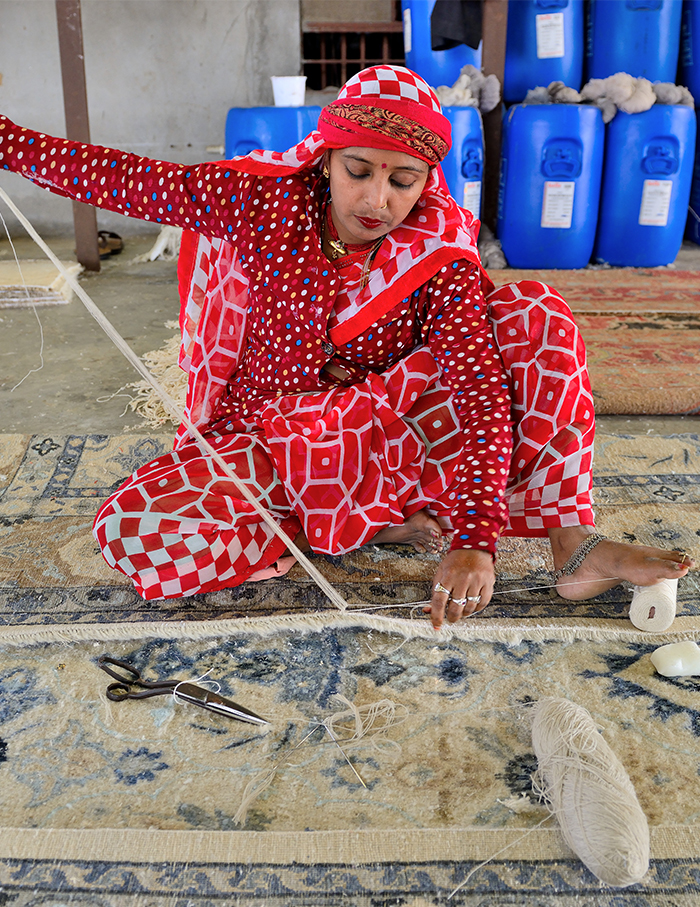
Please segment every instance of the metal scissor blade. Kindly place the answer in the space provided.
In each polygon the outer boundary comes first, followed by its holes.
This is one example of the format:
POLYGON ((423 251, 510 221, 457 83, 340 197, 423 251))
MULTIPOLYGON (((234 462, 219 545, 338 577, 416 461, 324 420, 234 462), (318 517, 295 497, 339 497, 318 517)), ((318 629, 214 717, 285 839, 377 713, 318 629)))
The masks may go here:
POLYGON ((184 682, 177 685, 175 693, 176 697, 204 708, 237 720, 253 724, 262 725, 270 723, 255 713, 238 704, 207 689, 188 682, 184 682))

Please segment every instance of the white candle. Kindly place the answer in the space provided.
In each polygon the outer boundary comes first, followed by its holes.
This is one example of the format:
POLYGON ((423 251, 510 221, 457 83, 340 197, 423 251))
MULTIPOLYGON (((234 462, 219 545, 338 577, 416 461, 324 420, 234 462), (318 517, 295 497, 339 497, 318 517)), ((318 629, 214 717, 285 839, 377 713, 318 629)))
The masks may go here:
POLYGON ((672 677, 700 675, 700 647, 693 641, 684 641, 677 643, 664 645, 654 651, 651 655, 651 660, 657 672, 663 676, 672 677))

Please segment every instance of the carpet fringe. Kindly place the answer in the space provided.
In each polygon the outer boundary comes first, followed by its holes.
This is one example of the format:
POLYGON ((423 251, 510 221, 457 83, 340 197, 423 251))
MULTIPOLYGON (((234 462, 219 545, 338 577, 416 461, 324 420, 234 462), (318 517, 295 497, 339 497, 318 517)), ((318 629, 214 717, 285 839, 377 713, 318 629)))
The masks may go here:
POLYGON ((700 617, 678 617, 668 631, 657 633, 640 631, 626 621, 596 619, 571 621, 562 617, 530 622, 512 619, 469 619, 454 625, 444 625, 440 631, 435 631, 427 619, 414 620, 357 613, 350 611, 343 613, 327 612, 305 615, 287 615, 201 621, 166 621, 0 627, 0 644, 17 646, 47 643, 144 639, 148 638, 193 640, 224 636, 255 635, 266 637, 282 632, 310 633, 333 629, 358 628, 443 643, 452 639, 494 642, 515 646, 524 641, 558 641, 562 642, 614 640, 658 645, 696 638, 700 632, 700 617))

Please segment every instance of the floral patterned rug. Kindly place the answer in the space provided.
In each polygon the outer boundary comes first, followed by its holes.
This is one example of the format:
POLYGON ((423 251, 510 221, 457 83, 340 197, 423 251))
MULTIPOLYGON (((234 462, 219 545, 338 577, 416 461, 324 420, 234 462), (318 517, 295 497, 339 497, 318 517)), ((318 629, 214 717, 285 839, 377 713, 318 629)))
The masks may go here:
MULTIPOLYGON (((0 450, 0 904, 24 907, 79 905, 106 907, 231 907, 340 905, 421 907, 454 904, 466 907, 695 907, 700 900, 700 715, 698 678, 669 679, 656 675, 648 655, 663 641, 700 637, 700 600, 696 573, 680 583, 677 621, 664 636, 642 634, 626 618, 630 592, 621 587, 590 603, 566 604, 553 593, 545 545, 506 539, 499 563, 498 596, 483 616, 436 635, 419 610, 400 606, 426 597, 436 560, 404 548, 371 546, 344 558, 318 558, 320 567, 350 603, 382 610, 339 614, 297 567, 285 579, 178 602, 141 602, 124 579, 104 566, 89 531, 98 502, 135 467, 170 445, 166 436, 4 436, 0 450), (563 696, 587 707, 630 774, 652 829, 652 865, 642 883, 620 891, 604 886, 567 850, 553 821, 531 791, 535 763, 527 721, 531 702, 547 695, 563 696), (208 671, 223 693, 271 721, 263 728, 237 723, 168 697, 114 704, 105 699, 108 678, 95 664, 101 653, 132 661, 148 678, 198 679, 208 671), (394 716, 381 733, 349 742, 355 724, 346 718, 335 744, 322 723, 349 703, 359 707, 379 703, 394 716), (265 782, 241 823, 236 819, 248 784, 265 782)), ((699 556, 700 437, 690 433, 659 438, 598 435, 595 481, 600 527, 613 537, 683 548, 699 556)))
POLYGON ((506 270, 489 272, 496 285, 523 279, 539 280, 556 288, 574 312, 588 351, 588 362, 596 409, 599 414, 679 414, 700 412, 700 357, 698 301, 698 272, 664 269, 607 268, 569 271, 542 270, 538 271, 506 270))
POLYGON ((0 677, 0 891, 14 905, 71 903, 147 907, 167 895, 173 904, 334 904, 349 896, 357 906, 440 904, 485 859, 449 904, 580 904, 640 907, 690 905, 700 896, 700 715, 697 678, 669 679, 656 675, 649 657, 656 640, 544 642, 498 643, 449 639, 414 639, 358 628, 261 634, 244 631, 198 639, 111 639, 108 627, 93 640, 3 647, 0 677), (566 849, 552 820, 533 792, 531 776, 536 766, 527 719, 532 701, 552 695, 570 698, 588 709, 631 776, 652 831, 652 868, 641 883, 623 891, 605 888, 566 849), (151 679, 212 677, 224 694, 271 721, 265 728, 239 723, 166 697, 110 704, 104 694, 109 679, 95 663, 102 652, 129 661, 151 679), (335 744, 322 723, 333 713, 346 710, 348 701, 360 707, 380 702, 391 709, 362 740, 349 740, 357 726, 348 716, 334 726, 335 744), (260 786, 242 825, 236 817, 250 782, 260 786), (42 890, 48 900, 31 900, 42 890))

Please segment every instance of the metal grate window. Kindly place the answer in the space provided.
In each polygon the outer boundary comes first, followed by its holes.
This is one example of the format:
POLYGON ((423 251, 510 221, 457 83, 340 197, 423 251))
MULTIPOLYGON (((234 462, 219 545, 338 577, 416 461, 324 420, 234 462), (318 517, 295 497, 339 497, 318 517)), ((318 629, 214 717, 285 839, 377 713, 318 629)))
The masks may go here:
POLYGON ((405 65, 402 21, 389 22, 352 23, 328 22, 306 22, 303 28, 303 74, 307 76, 307 89, 321 90, 331 86, 341 87, 350 77, 366 67, 379 64, 405 65))

